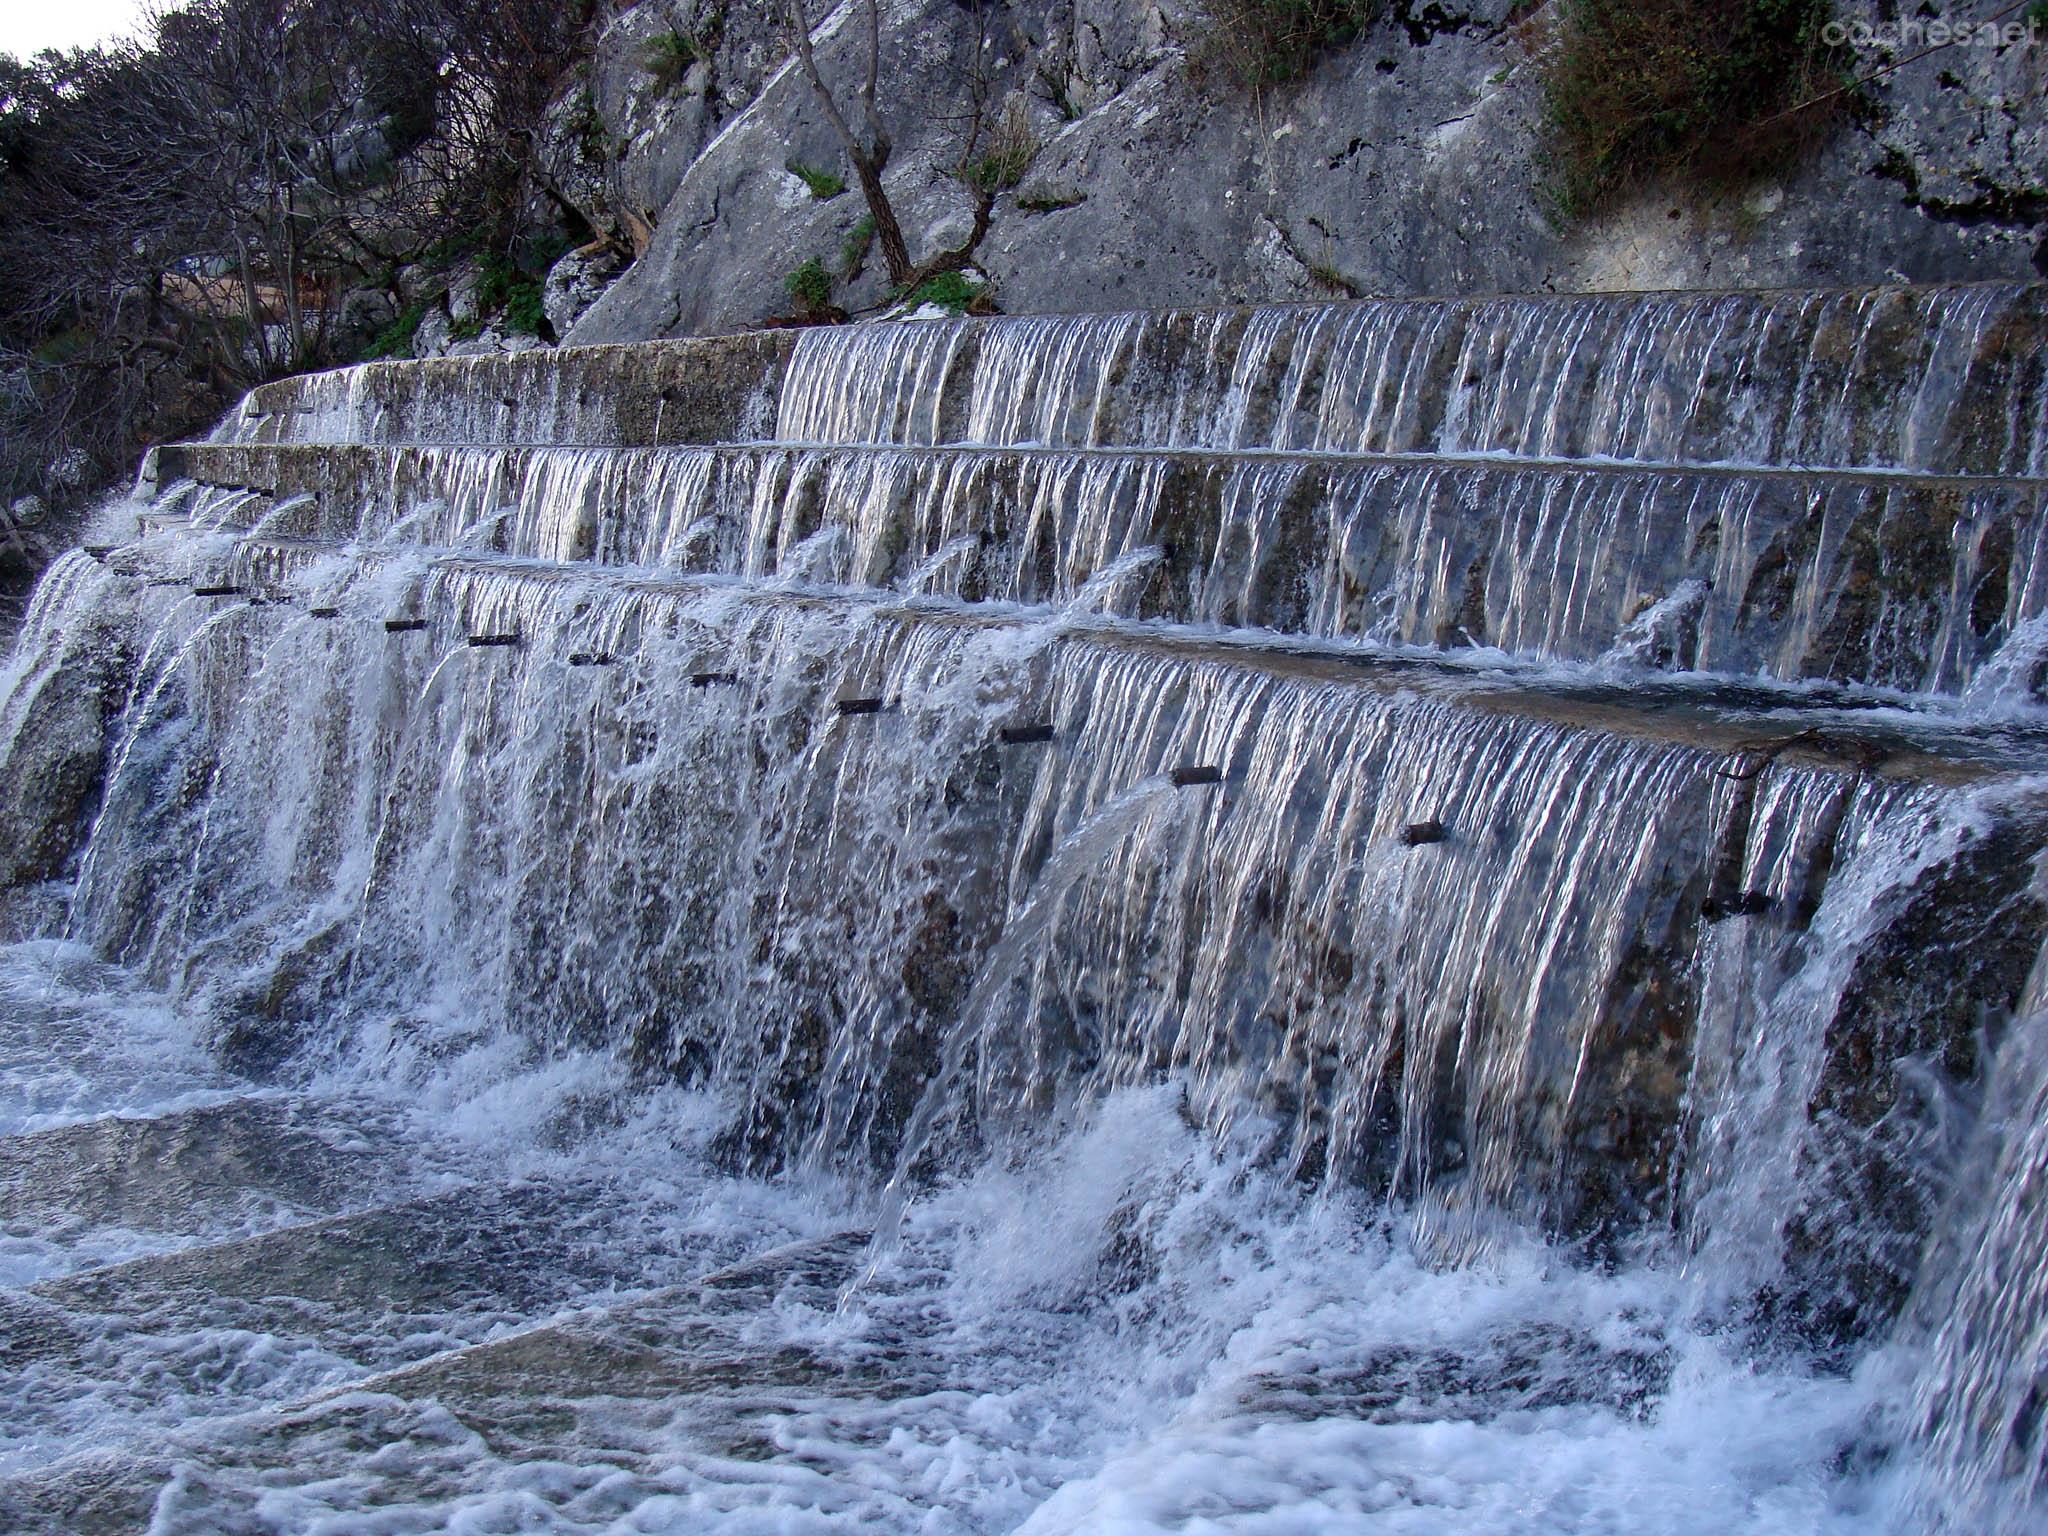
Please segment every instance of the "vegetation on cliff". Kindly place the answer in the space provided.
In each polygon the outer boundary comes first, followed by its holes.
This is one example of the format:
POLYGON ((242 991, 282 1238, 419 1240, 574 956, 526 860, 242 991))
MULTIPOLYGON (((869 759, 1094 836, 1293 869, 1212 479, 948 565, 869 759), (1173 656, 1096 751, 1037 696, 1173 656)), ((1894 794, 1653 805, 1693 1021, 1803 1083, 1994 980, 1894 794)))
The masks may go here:
POLYGON ((1242 85, 1255 91, 1299 78, 1325 56, 1357 38, 1377 13, 1376 0, 1200 0, 1201 29, 1195 52, 1199 63, 1219 67, 1242 85))
POLYGON ((1559 0, 1543 64, 1544 113, 1551 154, 1551 197, 1564 216, 1580 216, 1627 191, 1656 180, 1737 181, 1781 167, 1814 141, 1846 103, 1843 49, 1825 40, 1834 9, 1829 0, 1559 0))
POLYGON ((590 234, 553 192, 543 117, 588 36, 592 5, 539 0, 199 0, 160 17, 146 41, 0 62, 0 336, 0 507, 31 494, 63 499, 125 472, 143 445, 199 430, 242 390, 265 379, 404 347, 403 331, 418 324, 418 298, 403 278, 467 261, 480 267, 479 302, 505 312, 510 329, 544 329, 531 254, 590 234))

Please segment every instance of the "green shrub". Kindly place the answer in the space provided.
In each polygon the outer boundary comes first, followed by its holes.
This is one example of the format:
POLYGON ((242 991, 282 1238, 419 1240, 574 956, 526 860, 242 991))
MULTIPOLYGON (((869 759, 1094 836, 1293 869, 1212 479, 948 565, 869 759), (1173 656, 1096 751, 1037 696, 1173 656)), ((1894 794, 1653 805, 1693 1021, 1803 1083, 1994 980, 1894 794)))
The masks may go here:
POLYGON ((72 326, 59 331, 40 342, 33 350, 33 357, 38 363, 53 364, 68 363, 87 355, 95 339, 95 332, 87 326, 72 326))
POLYGON ((962 272, 954 270, 938 273, 928 278, 908 295, 908 302, 914 307, 928 304, 943 307, 957 314, 965 311, 986 292, 985 286, 976 284, 962 272))
POLYGON ((1300 78, 1325 55, 1355 40, 1377 13, 1376 0, 1200 0, 1195 52, 1199 63, 1221 69, 1244 87, 1254 91, 1300 78))
POLYGON ((1556 32, 1542 58, 1541 75, 1548 156, 1546 195, 1562 216, 1580 217, 1646 182, 1674 178, 1725 184, 1781 169, 1812 143, 1853 99, 1840 89, 1847 80, 1847 54, 1822 39, 1833 14, 1831 0, 1561 0, 1556 32))
POLYGON ((876 225, 872 214, 863 214, 844 240, 841 247, 842 272, 846 280, 850 281, 860 275, 876 234, 876 225))
POLYGON ((530 279, 514 287, 507 298, 503 311, 507 329, 513 333, 541 337, 546 335, 550 328, 544 306, 542 284, 530 279))
POLYGON ((474 252, 480 242, 476 234, 470 233, 436 240, 420 253, 419 262, 430 271, 443 272, 450 270, 474 252))
POLYGON ((541 276, 574 247, 575 242, 558 230, 550 230, 528 236, 521 245, 517 264, 526 272, 541 276))
POLYGON ((424 305, 415 304, 408 307, 370 341, 361 354, 362 361, 411 357, 417 332, 424 314, 424 305))
POLYGON ((800 313, 810 314, 825 310, 830 304, 833 285, 832 275, 820 260, 814 257, 806 260, 785 278, 785 286, 800 313))
POLYGON ((659 90, 672 89, 697 62, 710 60, 715 49, 710 41, 685 31, 672 28, 654 36, 647 45, 642 58, 643 68, 659 90))
POLYGON ((960 168, 960 178, 971 187, 987 196, 1014 189, 1023 179, 1037 155, 1040 146, 1020 105, 1013 100, 993 128, 981 153, 966 160, 960 168))
POLYGON ((829 170, 811 166, 792 158, 785 162, 785 169, 805 183, 814 199, 821 201, 828 200, 844 192, 847 187, 843 176, 829 170))
MULTIPOLYGON (((541 276, 523 264, 491 252, 481 259, 477 298, 479 313, 501 315, 509 332, 545 337, 548 333, 541 276)), ((544 237, 529 243, 524 260, 544 268, 560 253, 556 241, 544 237)))
POLYGON ((471 341, 481 336, 483 329, 481 321, 473 317, 452 322, 450 329, 451 339, 455 341, 471 341))

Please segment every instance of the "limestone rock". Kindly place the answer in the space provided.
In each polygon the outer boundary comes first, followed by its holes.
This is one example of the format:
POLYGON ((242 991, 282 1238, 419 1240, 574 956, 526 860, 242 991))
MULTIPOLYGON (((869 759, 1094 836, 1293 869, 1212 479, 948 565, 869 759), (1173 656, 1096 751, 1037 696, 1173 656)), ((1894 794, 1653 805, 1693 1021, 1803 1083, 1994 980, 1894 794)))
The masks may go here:
POLYGON ((342 331, 351 336, 366 338, 374 336, 397 320, 398 310, 389 293, 380 288, 360 287, 349 291, 343 295, 339 308, 339 318, 342 331))
POLYGON ((453 342, 453 323, 447 310, 438 305, 432 305, 425 310, 415 334, 412 354, 420 359, 447 355, 453 342))
POLYGON ((602 295, 625 265, 616 254, 607 248, 573 250, 557 260, 546 275, 543 293, 543 307, 556 336, 565 335, 573 325, 602 295))
POLYGON ((479 321, 480 317, 480 291, 482 272, 478 264, 466 263, 450 275, 446 298, 447 312, 456 325, 479 321))
MULTIPOLYGON (((1840 128, 1803 168, 1779 181, 1723 192, 1656 188, 1577 226, 1556 224, 1543 200, 1538 73, 1506 1, 1395 9, 1300 80, 1251 97, 1224 76, 1190 64, 1198 24, 1179 6, 1146 0, 1029 0, 980 15, 949 0, 906 0, 888 9, 884 96, 896 142, 885 177, 915 255, 956 240, 971 205, 953 173, 972 74, 995 101, 1020 92, 1032 102, 1041 145, 1022 197, 999 197, 991 234, 976 255, 1006 309, 1064 311, 1377 294, 1828 285, 2032 276, 2048 232, 2048 109, 2038 88, 2038 46, 1954 49, 1905 65, 1871 84, 1877 110, 1840 128)), ((614 23, 594 65, 592 96, 617 143, 610 184, 657 215, 647 253, 573 324, 574 343, 713 332, 756 324, 786 307, 781 280, 809 255, 830 265, 864 209, 852 194, 820 203, 791 189, 785 159, 832 164, 838 147, 805 80, 781 63, 772 36, 726 37, 706 66, 657 91, 640 59, 663 21, 645 4, 614 23)), ((857 77, 855 29, 841 23, 816 39, 822 71, 835 82, 857 77)), ((887 299, 868 275, 833 298, 857 314, 887 299)))
POLYGON ((107 732, 121 705, 127 681, 127 659, 133 653, 125 632, 126 604, 111 597, 34 673, 24 678, 9 700, 4 725, 7 748, 0 769, 0 891, 54 879, 64 873, 82 843, 101 790, 107 732))

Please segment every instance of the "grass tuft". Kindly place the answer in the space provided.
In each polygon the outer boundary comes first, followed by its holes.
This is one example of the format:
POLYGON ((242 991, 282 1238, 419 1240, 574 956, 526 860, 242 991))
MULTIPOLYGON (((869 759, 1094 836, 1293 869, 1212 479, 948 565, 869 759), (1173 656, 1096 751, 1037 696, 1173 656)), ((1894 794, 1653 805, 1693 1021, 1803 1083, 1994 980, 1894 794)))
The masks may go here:
POLYGON ((833 171, 809 165, 791 157, 785 163, 785 170, 802 180, 815 200, 824 201, 840 195, 847 188, 844 177, 833 171))
POLYGON ((686 31, 673 28, 655 35, 648 44, 642 58, 643 68, 659 90, 668 90, 678 84, 695 64, 711 60, 712 49, 708 41, 686 31))
POLYGON ((967 160, 960 168, 960 177, 969 186, 989 197, 1018 187, 1038 154, 1040 145, 1020 104, 1013 100, 992 129, 984 152, 967 160))
POLYGON ((1375 0, 1198 0, 1198 31, 1194 48, 1198 63, 1219 69, 1247 90, 1256 91, 1302 78, 1320 59, 1355 40, 1378 14, 1375 0))

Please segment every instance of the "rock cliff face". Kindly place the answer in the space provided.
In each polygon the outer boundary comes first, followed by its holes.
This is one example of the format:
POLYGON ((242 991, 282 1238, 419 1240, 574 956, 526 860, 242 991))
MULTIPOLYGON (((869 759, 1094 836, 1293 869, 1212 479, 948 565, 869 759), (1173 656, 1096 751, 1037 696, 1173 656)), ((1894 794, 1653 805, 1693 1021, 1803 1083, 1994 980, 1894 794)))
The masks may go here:
MULTIPOLYGON (((2001 47, 1955 46, 1906 63, 1912 47, 1853 49, 1862 72, 1900 64, 1868 87, 1870 109, 1839 129, 1797 174, 1726 193, 1667 188, 1574 226, 1546 211, 1532 43, 1543 17, 1502 0, 1395 8, 1301 81, 1253 96, 1194 58, 1201 22, 1176 0, 1028 0, 973 8, 954 0, 886 0, 882 103, 897 145, 886 175, 916 256, 957 242, 971 211, 957 179, 959 122, 973 93, 1025 113, 1041 149, 1021 185, 1003 194, 978 259, 1005 310, 1027 312, 1345 296, 1844 284, 2028 276, 2048 261, 2048 39, 2001 47)), ((601 160, 612 201, 646 226, 640 259, 566 330, 576 344, 722 331, 749 326, 790 308, 782 279, 808 255, 839 272, 865 209, 855 190, 819 201, 787 164, 838 165, 838 144, 763 14, 708 14, 716 0, 696 0, 707 16, 643 4, 612 24, 570 117, 601 160), (705 44, 698 62, 667 86, 648 67, 650 40, 673 29, 705 44)), ((851 82, 855 39, 845 10, 820 23, 819 56, 828 79, 851 82)), ((855 312, 885 297, 873 261, 836 296, 855 312)))

